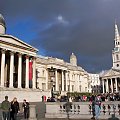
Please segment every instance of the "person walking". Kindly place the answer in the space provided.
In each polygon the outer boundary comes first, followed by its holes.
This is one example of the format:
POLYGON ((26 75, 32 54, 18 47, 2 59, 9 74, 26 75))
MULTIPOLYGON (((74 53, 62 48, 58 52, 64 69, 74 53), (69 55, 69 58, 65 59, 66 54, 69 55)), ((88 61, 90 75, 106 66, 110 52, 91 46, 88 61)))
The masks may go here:
POLYGON ((2 102, 1 106, 3 118, 3 120, 10 120, 10 102, 8 100, 8 96, 5 96, 5 100, 2 102))
POLYGON ((23 107, 24 114, 24 118, 27 119, 29 118, 29 102, 26 102, 25 98, 23 101, 22 107, 23 107))
POLYGON ((101 103, 102 100, 101 100, 100 96, 96 96, 95 101, 95 119, 98 120, 98 118, 100 115, 101 103))
POLYGON ((91 98, 92 106, 92 113, 93 117, 90 119, 95 119, 95 96, 93 94, 91 98))
POLYGON ((17 100, 16 96, 11 103, 11 113, 10 114, 11 120, 17 120, 17 113, 20 111, 19 104, 17 101, 17 100))

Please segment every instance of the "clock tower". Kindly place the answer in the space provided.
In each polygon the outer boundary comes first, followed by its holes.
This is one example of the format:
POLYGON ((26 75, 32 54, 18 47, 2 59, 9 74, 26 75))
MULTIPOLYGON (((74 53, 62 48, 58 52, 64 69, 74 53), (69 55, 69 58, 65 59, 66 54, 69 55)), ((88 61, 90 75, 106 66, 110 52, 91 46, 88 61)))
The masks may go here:
POLYGON ((120 71, 120 37, 117 24, 115 22, 115 37, 114 42, 115 46, 112 52, 113 62, 113 67, 111 68, 115 69, 119 69, 120 71))

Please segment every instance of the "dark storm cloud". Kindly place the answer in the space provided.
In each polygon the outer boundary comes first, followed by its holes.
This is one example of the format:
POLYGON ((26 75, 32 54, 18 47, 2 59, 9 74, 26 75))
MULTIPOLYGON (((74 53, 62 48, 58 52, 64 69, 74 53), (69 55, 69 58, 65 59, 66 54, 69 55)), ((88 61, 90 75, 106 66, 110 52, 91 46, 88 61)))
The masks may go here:
MULTIPOLYGON (((37 28, 36 27, 38 36, 29 43, 33 45, 39 49, 45 49, 47 55, 56 57, 63 58, 67 61, 72 51, 73 52, 77 55, 78 59, 78 63, 85 68, 90 71, 97 71, 111 67, 112 60, 111 59, 111 53, 114 46, 114 22, 116 18, 118 22, 119 27, 120 25, 120 13, 119 15, 120 7, 120 0, 18 0, 2 0, 0 6, 0 10, 6 18, 8 17, 14 21, 18 19, 24 20, 25 17, 29 17, 31 16, 36 21, 38 25, 43 25, 41 29, 40 30, 38 26, 37 28)), ((36 32, 35 28, 33 32, 36 32)))

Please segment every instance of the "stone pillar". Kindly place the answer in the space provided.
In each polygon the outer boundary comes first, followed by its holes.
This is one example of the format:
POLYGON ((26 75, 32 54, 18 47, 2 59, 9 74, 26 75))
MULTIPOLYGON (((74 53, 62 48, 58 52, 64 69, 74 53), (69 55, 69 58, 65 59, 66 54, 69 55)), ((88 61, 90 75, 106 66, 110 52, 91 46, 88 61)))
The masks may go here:
POLYGON ((69 72, 69 79, 68 77, 69 81, 68 79, 69 83, 69 92, 72 92, 71 84, 72 76, 69 72))
POLYGON ((37 120, 36 115, 36 106, 34 105, 29 105, 30 109, 30 113, 29 118, 28 120, 37 120))
POLYGON ((46 91, 48 88, 48 69, 46 69, 46 91))
POLYGON ((58 79, 57 72, 57 68, 55 71, 55 83, 56 91, 58 91, 58 79))
POLYGON ((26 77, 25 82, 25 88, 29 88, 29 56, 26 56, 26 74, 25 79, 26 77))
POLYGON ((103 93, 105 93, 104 86, 104 80, 102 80, 103 89, 103 93))
POLYGON ((21 88, 21 82, 22 78, 21 80, 22 76, 22 54, 19 53, 18 56, 18 88, 21 88))
POLYGON ((64 91, 64 74, 62 69, 62 91, 64 91))
POLYGON ((111 91, 113 94, 113 82, 111 78, 111 91))
POLYGON ((67 70, 65 74, 66 78, 66 91, 68 91, 68 83, 67 85, 68 79, 68 75, 67 70))
POLYGON ((79 92, 79 88, 80 84, 79 83, 80 75, 77 75, 77 92, 79 92))
POLYGON ((106 92, 110 93, 109 92, 108 81, 108 79, 106 79, 106 92))
POLYGON ((115 80, 116 92, 118 92, 118 87, 117 78, 115 78, 115 80))
POLYGON ((2 52, 1 61, 1 81, 0 86, 3 87, 4 87, 5 75, 5 50, 0 51, 2 52))
POLYGON ((13 79, 14 67, 14 53, 12 52, 10 52, 10 86, 8 87, 13 88, 13 79))
POLYGON ((33 89, 36 89, 36 58, 34 56, 33 61, 33 82, 32 80, 33 84, 33 89))

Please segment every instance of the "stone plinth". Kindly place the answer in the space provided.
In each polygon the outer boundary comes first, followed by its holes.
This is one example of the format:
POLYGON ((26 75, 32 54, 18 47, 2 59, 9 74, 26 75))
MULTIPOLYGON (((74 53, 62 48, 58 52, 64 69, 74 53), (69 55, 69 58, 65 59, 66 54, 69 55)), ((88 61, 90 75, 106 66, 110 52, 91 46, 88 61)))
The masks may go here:
POLYGON ((35 107, 37 106, 34 105, 30 105, 30 113, 29 120, 37 120, 36 115, 36 111, 35 107))
POLYGON ((25 99, 30 102, 38 102, 42 101, 42 97, 43 95, 46 96, 47 99, 51 94, 50 91, 42 91, 38 89, 30 89, 20 88, 22 89, 18 88, 0 88, 0 103, 3 101, 5 96, 7 95, 9 99, 9 101, 12 101, 14 97, 17 97, 18 102, 23 102, 23 99, 25 99))

